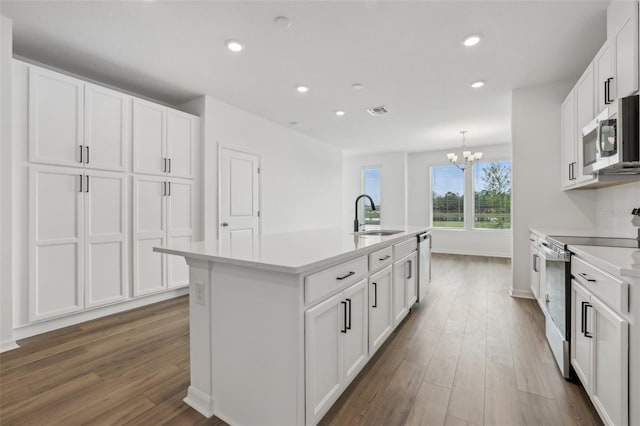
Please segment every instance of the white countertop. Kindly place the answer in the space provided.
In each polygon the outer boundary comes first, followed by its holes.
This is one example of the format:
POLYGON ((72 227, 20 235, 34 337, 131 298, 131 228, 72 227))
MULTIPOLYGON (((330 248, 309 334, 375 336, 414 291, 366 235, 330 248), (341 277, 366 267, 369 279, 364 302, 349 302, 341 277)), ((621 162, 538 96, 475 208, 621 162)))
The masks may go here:
POLYGON ((427 227, 404 227, 386 227, 382 230, 403 230, 400 233, 388 236, 373 236, 355 235, 351 232, 339 229, 328 229, 265 235, 259 237, 242 239, 237 237, 233 240, 233 244, 228 240, 201 241, 188 244, 154 247, 154 251, 196 259, 225 263, 290 273, 300 273, 309 271, 365 254, 407 239, 412 236, 427 231, 427 227))
POLYGON ((640 250, 631 248, 607 247, 576 245, 568 245, 570 251, 591 264, 613 275, 621 278, 628 277, 640 278, 640 250))

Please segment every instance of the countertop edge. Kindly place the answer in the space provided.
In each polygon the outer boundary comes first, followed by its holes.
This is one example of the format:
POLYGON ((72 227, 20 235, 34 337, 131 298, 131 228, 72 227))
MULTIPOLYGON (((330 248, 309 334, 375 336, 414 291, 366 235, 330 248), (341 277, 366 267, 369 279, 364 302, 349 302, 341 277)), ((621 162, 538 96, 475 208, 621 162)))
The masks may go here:
POLYGON ((391 246, 420 234, 432 231, 428 226, 424 228, 391 236, 387 240, 378 242, 369 246, 361 248, 348 252, 325 258, 308 264, 293 266, 286 266, 220 256, 210 255, 193 252, 186 250, 163 247, 154 247, 152 251, 156 252, 180 256, 205 261, 222 263, 240 266, 247 266, 252 268, 292 274, 300 274, 312 272, 361 256, 366 255, 383 247, 391 246))
POLYGON ((581 247, 589 247, 591 246, 569 245, 568 248, 571 252, 576 254, 590 263, 610 274, 621 278, 623 277, 640 278, 640 270, 629 269, 620 267, 586 251, 581 247))

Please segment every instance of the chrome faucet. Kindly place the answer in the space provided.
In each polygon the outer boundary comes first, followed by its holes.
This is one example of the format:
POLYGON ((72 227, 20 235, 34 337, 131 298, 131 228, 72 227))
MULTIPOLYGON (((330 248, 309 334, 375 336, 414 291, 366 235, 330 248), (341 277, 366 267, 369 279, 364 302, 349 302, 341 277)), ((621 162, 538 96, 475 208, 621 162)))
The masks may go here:
POLYGON ((358 218, 358 202, 361 198, 365 198, 369 199, 373 212, 374 210, 375 212, 376 208, 373 200, 369 195, 363 194, 357 197, 355 201, 355 213, 354 228, 354 232, 359 232, 360 224, 358 218))

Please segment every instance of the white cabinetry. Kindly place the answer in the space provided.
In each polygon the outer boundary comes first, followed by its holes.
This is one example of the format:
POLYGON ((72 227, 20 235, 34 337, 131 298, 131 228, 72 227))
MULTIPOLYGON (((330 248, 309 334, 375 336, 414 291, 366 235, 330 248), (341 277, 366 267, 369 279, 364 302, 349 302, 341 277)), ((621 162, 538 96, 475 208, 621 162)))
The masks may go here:
POLYGON ((84 174, 77 169, 34 165, 29 168, 29 231, 29 319, 34 321, 79 311, 89 307, 115 302, 126 298, 127 272, 126 192, 125 177, 116 173, 89 171, 84 174))
POLYGON ((562 144, 562 182, 563 188, 567 189, 575 185, 576 155, 577 137, 576 128, 577 128, 576 119, 575 88, 568 95, 561 107, 562 144))
POLYGON ((306 311, 305 316, 306 407, 307 424, 316 424, 336 400, 342 391, 358 373, 368 360, 367 281, 362 280, 336 295, 306 311))
POLYGON ((393 314, 394 324, 398 324, 408 313, 411 306, 415 303, 417 294, 416 282, 416 264, 417 254, 414 252, 393 263, 393 314))
POLYGON ((612 1, 607 10, 607 40, 610 44, 613 55, 612 67, 615 73, 615 77, 611 86, 611 99, 629 96, 638 91, 638 1, 612 1))
POLYGON ((575 88, 576 106, 576 122, 577 128, 574 129, 575 138, 574 139, 575 160, 573 172, 573 177, 577 185, 581 185, 594 179, 592 175, 586 175, 583 173, 584 161, 583 149, 581 149, 582 143, 582 128, 591 121, 596 116, 595 105, 595 84, 594 65, 592 61, 577 83, 575 88))
POLYGON ((126 162, 129 143, 130 125, 130 96, 41 68, 29 66, 29 158, 32 162, 118 171, 124 171, 127 166, 126 162))
POLYGON ((611 43, 607 40, 598 53, 597 53, 593 62, 595 67, 595 93, 596 115, 608 108, 615 98, 615 93, 613 93, 614 86, 613 82, 615 77, 614 75, 611 43))
POLYGON ((392 267, 389 266, 379 272, 370 276, 369 281, 369 346, 371 354, 375 353, 386 340, 391 333, 394 325, 392 306, 392 267))
POLYGON ((579 259, 572 267, 572 329, 571 362, 577 374, 605 424, 612 425, 629 425, 628 403, 629 381, 629 325, 622 313, 611 308, 626 309, 625 298, 620 298, 620 290, 626 292, 627 288, 626 284, 579 259), (604 300, 610 301, 611 307, 604 300))
POLYGON ((133 105, 133 148, 134 164, 133 171, 137 173, 160 175, 166 175, 174 177, 193 178, 194 152, 196 136, 196 117, 149 102, 134 98, 133 105))
POLYGON ((167 179, 161 177, 136 175, 133 179, 133 262, 134 268, 133 281, 134 297, 188 284, 188 268, 183 258, 172 257, 169 261, 167 255, 154 252, 152 247, 183 242, 190 242, 193 234, 193 182, 189 180, 167 179))

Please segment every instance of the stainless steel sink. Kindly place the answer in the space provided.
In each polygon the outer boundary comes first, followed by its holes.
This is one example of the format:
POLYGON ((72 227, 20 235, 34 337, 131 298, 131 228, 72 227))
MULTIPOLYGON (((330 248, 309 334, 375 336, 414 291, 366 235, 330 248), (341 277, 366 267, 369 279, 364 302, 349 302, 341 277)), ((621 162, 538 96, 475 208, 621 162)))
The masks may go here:
POLYGON ((364 231, 356 233, 357 235, 364 236, 388 236, 393 235, 404 232, 405 231, 399 230, 372 230, 368 231, 364 231))

